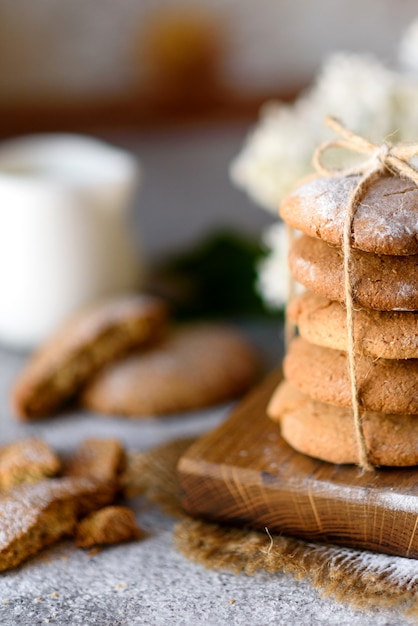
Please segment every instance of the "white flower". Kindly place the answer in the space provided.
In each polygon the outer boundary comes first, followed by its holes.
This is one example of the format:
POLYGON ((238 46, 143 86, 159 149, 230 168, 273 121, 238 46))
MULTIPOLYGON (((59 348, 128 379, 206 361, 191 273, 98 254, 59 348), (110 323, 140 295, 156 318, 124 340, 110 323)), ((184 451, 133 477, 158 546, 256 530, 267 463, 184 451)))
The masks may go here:
POLYGON ((413 73, 418 74, 418 19, 415 19, 406 30, 400 42, 398 54, 399 62, 402 68, 407 71, 413 73))
MULTIPOLYGON (((388 70, 376 59, 370 55, 336 53, 328 59, 308 96, 309 104, 315 112, 318 124, 321 125, 327 115, 332 115, 340 119, 348 128, 373 141, 381 142, 388 135, 395 130, 393 118, 396 81, 396 74, 388 70)), ((330 132, 322 131, 323 137, 328 137, 330 132)))
POLYGON ((281 103, 270 104, 262 110, 259 123, 249 136, 241 152, 233 162, 230 171, 233 182, 244 190, 263 208, 276 212, 281 200, 298 181, 312 171, 311 159, 315 147, 330 136, 330 132, 324 125, 325 116, 331 114, 339 118, 353 131, 363 134, 372 140, 381 141, 398 127, 393 119, 398 105, 395 92, 396 76, 370 55, 346 54, 339 53, 331 56, 325 64, 315 84, 292 105, 285 105, 281 103))
POLYGON ((397 87, 395 97, 396 110, 395 121, 397 131, 396 136, 393 140, 410 143, 418 142, 418 74, 416 79, 409 77, 404 77, 400 76, 397 87))
MULTIPOLYGON (((263 242, 269 251, 268 255, 257 266, 258 276, 256 287, 266 303, 272 310, 282 310, 287 303, 290 274, 287 261, 289 245, 285 226, 283 222, 279 221, 266 229, 263 234, 263 242)), ((303 289, 301 285, 297 284, 296 288, 299 293, 303 289)))
POLYGON ((311 168, 310 162, 315 143, 312 133, 308 111, 303 103, 292 106, 276 103, 270 103, 263 108, 259 123, 250 135, 242 151, 231 165, 230 173, 234 183, 245 190, 259 205, 277 214, 281 199, 292 187, 296 181, 306 174, 311 168))

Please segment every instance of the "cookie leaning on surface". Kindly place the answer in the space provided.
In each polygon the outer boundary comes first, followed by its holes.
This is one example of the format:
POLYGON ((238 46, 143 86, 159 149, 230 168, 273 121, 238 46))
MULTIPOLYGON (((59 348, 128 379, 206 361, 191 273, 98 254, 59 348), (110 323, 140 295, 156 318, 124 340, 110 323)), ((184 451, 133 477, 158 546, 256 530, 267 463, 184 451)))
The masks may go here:
MULTIPOLYGON (((361 308, 357 308, 354 312, 355 324, 355 347, 356 353, 378 358, 393 359, 403 359, 418 358, 418 312, 379 311, 361 308)), ((288 318, 298 327, 300 335, 310 343, 321 346, 338 350, 347 350, 346 312, 343 304, 322 297, 308 291, 304 293, 291 302, 287 308, 288 318)))
MULTIPOLYGON (((319 401, 338 406, 352 407, 352 400, 346 352, 313 345, 301 338, 297 338, 291 343, 284 361, 285 378, 302 392, 319 401)), ((418 414, 418 359, 398 360, 370 359, 358 354, 357 359, 357 380, 360 403, 363 409, 383 413, 406 414, 418 414)))
POLYGON ((85 387, 81 398, 85 407, 96 412, 124 415, 134 417, 170 413, 201 408, 235 398, 245 392, 255 380, 258 373, 258 361, 252 349, 242 337, 230 328, 214 324, 192 324, 172 330, 157 344, 139 352, 133 353, 106 367, 85 387))
POLYGON ((32 358, 16 382, 12 394, 12 400, 16 413, 23 419, 42 417, 55 411, 75 394, 86 382, 92 376, 107 363, 134 348, 148 343, 158 338, 165 327, 167 313, 165 305, 158 299, 149 296, 134 295, 124 297, 114 298, 98 303, 81 312, 61 327, 57 332, 32 358))
MULTIPOLYGON (((274 393, 268 409, 269 416, 280 424, 282 437, 297 451, 322 460, 337 464, 358 462, 358 451, 354 433, 352 413, 351 409, 332 406, 312 399, 299 391, 287 382, 283 382, 274 393)), ((370 461, 377 466, 413 466, 418 464, 418 447, 416 443, 418 436, 418 415, 394 415, 375 412, 364 412, 363 417, 364 433, 370 461)))
MULTIPOLYGON (((354 281, 354 305, 382 311, 399 310, 412 311, 418 310, 418 255, 403 256, 376 255, 353 249, 351 255, 354 281)), ((294 241, 289 254, 289 266, 294 279, 315 293, 331 300, 345 302, 343 259, 342 249, 332 246, 321 240, 303 235, 294 241)))
MULTIPOLYGON (((418 188, 412 181, 382 173, 366 191, 356 211, 353 223, 351 244, 353 248, 376 254, 395 255, 418 255, 418 188)), ((343 241, 343 225, 350 196, 360 181, 360 176, 330 176, 312 178, 298 186, 283 200, 280 210, 281 218, 291 226, 312 237, 320 238, 331 244, 341 246, 343 241)))

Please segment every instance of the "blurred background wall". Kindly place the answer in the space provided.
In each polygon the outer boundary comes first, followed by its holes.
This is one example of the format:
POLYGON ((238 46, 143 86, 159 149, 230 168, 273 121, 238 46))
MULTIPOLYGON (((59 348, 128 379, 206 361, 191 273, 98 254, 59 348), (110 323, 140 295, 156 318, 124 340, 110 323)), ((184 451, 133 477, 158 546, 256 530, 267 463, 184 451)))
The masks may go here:
POLYGON ((418 12, 417 0, 198 0, 11 0, 0 0, 0 134, 5 135, 23 131, 53 128, 87 128, 100 125, 125 125, 141 126, 197 116, 222 117, 252 117, 263 99, 271 96, 290 97, 311 80, 325 55, 333 49, 368 50, 376 53, 386 62, 395 62, 395 48, 401 33, 418 12))
POLYGON ((260 105, 269 98, 290 99, 311 82, 325 57, 334 50, 370 51, 389 64, 396 65, 396 51, 402 32, 418 14, 418 0, 0 0, 0 138, 41 131, 71 131, 93 134, 117 144, 138 156, 145 178, 135 205, 133 231, 146 258, 152 260, 185 248, 219 228, 227 228, 256 238, 277 217, 258 209, 244 193, 231 184, 228 169, 257 118, 260 105))

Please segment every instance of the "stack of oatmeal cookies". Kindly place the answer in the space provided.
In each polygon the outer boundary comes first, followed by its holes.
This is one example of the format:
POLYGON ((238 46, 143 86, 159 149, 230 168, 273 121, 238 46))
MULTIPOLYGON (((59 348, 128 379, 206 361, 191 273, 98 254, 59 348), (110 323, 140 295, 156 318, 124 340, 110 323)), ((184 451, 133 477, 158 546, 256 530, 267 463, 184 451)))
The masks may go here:
MULTIPOLYGON (((354 343, 359 401, 368 458, 374 466, 410 466, 418 464, 418 188, 413 182, 383 173, 365 193, 353 220, 351 258, 354 314, 354 343)), ((343 243, 343 225, 351 195, 359 182, 360 176, 315 177, 301 184, 281 203, 281 217, 291 226, 303 232, 292 244, 289 256, 290 270, 294 279, 308 289, 289 304, 287 313, 290 320, 298 326, 299 336, 290 344, 284 363, 285 380, 275 391, 268 408, 269 416, 280 423, 282 435, 291 446, 302 453, 333 463, 358 463, 359 453, 355 432, 347 354, 348 347, 345 302, 343 243)))

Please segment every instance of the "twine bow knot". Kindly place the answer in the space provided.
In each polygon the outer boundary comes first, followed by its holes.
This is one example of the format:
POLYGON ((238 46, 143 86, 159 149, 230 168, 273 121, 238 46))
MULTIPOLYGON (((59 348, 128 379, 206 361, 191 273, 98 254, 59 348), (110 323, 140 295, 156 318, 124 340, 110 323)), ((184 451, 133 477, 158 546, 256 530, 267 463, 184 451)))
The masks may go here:
POLYGON ((339 139, 323 142, 315 151, 313 157, 313 164, 318 173, 326 176, 335 175, 345 176, 356 175, 363 175, 382 172, 386 170, 394 175, 412 180, 418 185, 418 170, 409 162, 413 157, 418 155, 418 144, 403 144, 393 145, 388 142, 378 145, 374 144, 363 137, 354 133, 333 117, 327 116, 325 121, 328 127, 340 135, 339 139), (367 155, 369 158, 359 164, 342 169, 330 168, 323 164, 322 159, 324 153, 328 150, 334 148, 342 148, 349 151, 367 155))
POLYGON ((368 451, 363 426, 363 420, 360 410, 360 400, 357 382, 354 331, 354 322, 353 307, 354 291, 352 281, 352 257, 351 246, 353 222, 357 209, 367 190, 371 185, 374 179, 379 177, 385 170, 396 176, 409 179, 418 186, 418 171, 410 162, 411 157, 418 155, 418 144, 406 144, 392 145, 388 143, 376 145, 349 130, 333 117, 327 117, 326 122, 328 126, 339 134, 341 138, 323 143, 316 150, 313 157, 313 163, 318 173, 328 176, 342 176, 361 175, 360 179, 349 198, 344 224, 343 237, 344 274, 346 309, 348 361, 352 401, 354 425, 359 457, 359 466, 370 471, 373 467, 368 458, 368 451), (322 159, 325 152, 333 148, 342 148, 368 156, 365 161, 357 165, 343 169, 329 168, 323 164, 322 159))

